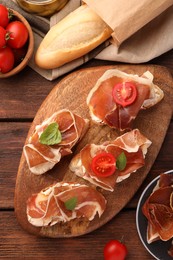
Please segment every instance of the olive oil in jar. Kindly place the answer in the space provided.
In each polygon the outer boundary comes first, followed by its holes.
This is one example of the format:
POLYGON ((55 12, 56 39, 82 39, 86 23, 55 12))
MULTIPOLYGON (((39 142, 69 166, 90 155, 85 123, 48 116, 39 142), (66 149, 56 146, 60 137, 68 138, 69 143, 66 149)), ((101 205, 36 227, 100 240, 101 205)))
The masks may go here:
POLYGON ((31 13, 42 16, 49 16, 56 12, 57 12, 62 9, 69 0, 16 0, 20 7, 26 11, 30 13, 31 13))

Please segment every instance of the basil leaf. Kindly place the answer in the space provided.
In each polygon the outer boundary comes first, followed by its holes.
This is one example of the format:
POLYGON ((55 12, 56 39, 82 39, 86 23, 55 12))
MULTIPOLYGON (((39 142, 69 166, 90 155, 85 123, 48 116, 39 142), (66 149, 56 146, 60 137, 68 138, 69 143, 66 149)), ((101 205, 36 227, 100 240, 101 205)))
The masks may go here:
POLYGON ((66 209, 71 210, 72 211, 76 206, 77 202, 77 198, 75 197, 73 197, 71 198, 65 202, 65 205, 66 209))
POLYGON ((127 159, 125 153, 123 152, 117 157, 116 164, 117 169, 121 171, 125 169, 127 163, 127 159))
POLYGON ((57 128, 59 127, 57 123, 55 122, 47 126, 47 127, 42 133, 40 136, 39 141, 41 144, 50 145, 52 145, 60 143, 62 139, 61 133, 59 129, 57 128))

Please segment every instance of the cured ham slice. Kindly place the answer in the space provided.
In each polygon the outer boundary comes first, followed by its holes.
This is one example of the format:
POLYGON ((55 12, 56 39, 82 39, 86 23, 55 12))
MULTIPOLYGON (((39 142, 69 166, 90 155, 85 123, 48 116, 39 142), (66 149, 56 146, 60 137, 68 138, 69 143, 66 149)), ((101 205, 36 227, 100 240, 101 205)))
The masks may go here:
MULTIPOLYGON (((173 174, 164 174, 164 173, 160 175, 160 178, 156 186, 151 194, 144 204, 142 208, 143 213, 147 219, 148 221, 147 237, 147 241, 148 243, 152 243, 152 242, 160 239, 164 241, 167 241, 173 238, 173 174)), ((172 247, 169 251, 170 255, 172 251, 172 247)))
POLYGON ((151 141, 147 139, 144 135, 142 135, 138 129, 135 129, 126 133, 112 141, 103 143, 102 145, 88 144, 74 157, 70 163, 70 170, 80 177, 81 177, 93 184, 102 188, 106 190, 113 191, 116 183, 122 181, 130 176, 132 172, 133 172, 145 165, 145 156, 147 152, 148 147, 151 145, 151 141), (92 162, 94 157, 99 154, 104 152, 109 153, 113 155, 115 159, 123 152, 125 154, 127 161, 126 166, 123 170, 115 169, 115 171, 112 175, 105 177, 101 177, 94 173, 92 169, 92 162))
POLYGON ((53 168, 61 159, 64 156, 72 153, 72 149, 75 144, 82 138, 86 131, 88 127, 88 120, 84 119, 68 110, 63 109, 55 113, 49 118, 45 120, 42 124, 36 126, 35 130, 33 134, 29 139, 28 143, 24 147, 24 152, 30 171, 35 174, 39 175, 44 173, 53 168), (57 144, 51 145, 44 144, 40 142, 40 137, 44 130, 53 122, 57 123, 62 137, 61 141, 57 144))
POLYGON ((106 201, 103 195, 93 188, 88 186, 74 183, 59 182, 43 190, 37 194, 33 194, 27 201, 27 216, 28 220, 32 225, 41 227, 43 226, 54 225, 60 222, 67 222, 74 219, 79 218, 85 218, 92 221, 98 212, 100 218, 106 207, 106 201), (75 204, 70 210, 66 203, 71 201, 75 200, 75 204))
POLYGON ((141 77, 137 75, 128 74, 116 69, 112 69, 106 71, 99 79, 91 90, 87 98, 87 104, 89 108, 90 114, 93 121, 100 124, 105 124, 113 128, 118 129, 122 131, 126 129, 132 129, 132 124, 141 108, 142 109, 148 108, 156 104, 163 98, 164 94, 163 92, 157 85, 153 84, 153 75, 148 71, 144 73, 141 77), (129 90, 132 91, 127 94, 123 92, 124 88, 122 89, 122 93, 118 89, 117 96, 118 99, 120 94, 123 95, 124 100, 127 105, 122 105, 116 102, 113 96, 113 90, 116 85, 120 85, 124 86, 126 84, 133 84, 135 91, 136 99, 134 96, 130 96, 132 93, 133 89, 129 90), (128 97, 132 103, 128 105, 128 97), (131 99, 134 98, 133 102, 131 99))

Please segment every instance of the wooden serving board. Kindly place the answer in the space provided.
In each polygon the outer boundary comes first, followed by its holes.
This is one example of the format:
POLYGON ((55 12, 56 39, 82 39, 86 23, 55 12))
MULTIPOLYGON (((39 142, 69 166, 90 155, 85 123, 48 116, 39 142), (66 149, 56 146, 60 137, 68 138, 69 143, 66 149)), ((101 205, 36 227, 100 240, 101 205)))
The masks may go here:
MULTIPOLYGON (((34 130, 36 125, 41 123, 45 119, 50 116, 56 111, 65 108, 69 109, 83 117, 90 119, 88 108, 86 104, 86 98, 90 90, 95 84, 99 77, 107 70, 112 68, 116 68, 129 73, 141 75, 148 70, 154 75, 154 82, 163 90, 165 95, 163 100, 155 106, 149 109, 140 112, 134 123, 133 128, 138 128, 152 143, 147 153, 145 166, 133 174, 127 179, 116 185, 115 192, 104 191, 100 189, 107 201, 107 207, 100 219, 97 217, 90 223, 81 219, 72 221, 67 224, 57 224, 51 227, 34 227, 27 221, 26 210, 26 202, 29 196, 56 182, 64 180, 67 181, 75 181, 81 183, 85 183, 85 181, 69 171, 68 166, 72 158, 72 155, 63 158, 60 163, 47 173, 40 176, 36 176, 29 171, 24 155, 22 154, 16 181, 15 198, 15 210, 16 216, 19 222, 24 229, 33 234, 50 237, 68 237, 79 236, 90 232, 102 226, 110 220, 128 203, 140 186, 149 172, 158 154, 164 139, 171 119, 173 108, 173 81, 171 76, 166 68, 157 66, 137 65, 120 65, 118 66, 111 66, 97 67, 80 70, 70 74, 59 82, 53 89, 42 104, 35 117, 26 139, 26 142, 34 130)), ((73 150, 75 155, 86 143, 94 143, 99 144, 106 140, 110 140, 115 138, 120 134, 116 131, 106 126, 99 126, 90 121, 90 128, 82 140, 73 150)))

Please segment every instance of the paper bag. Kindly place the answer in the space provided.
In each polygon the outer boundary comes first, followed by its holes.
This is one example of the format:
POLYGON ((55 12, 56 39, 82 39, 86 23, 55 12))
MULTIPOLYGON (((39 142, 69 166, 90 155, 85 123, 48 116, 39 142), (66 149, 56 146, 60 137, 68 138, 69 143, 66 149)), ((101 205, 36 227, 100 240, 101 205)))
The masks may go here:
POLYGON ((115 41, 118 45, 128 38, 164 11, 173 4, 173 0, 155 0, 157 1, 149 0, 129 0, 131 1, 123 0, 84 0, 84 2, 104 20, 112 29, 114 31, 112 35, 115 41))

